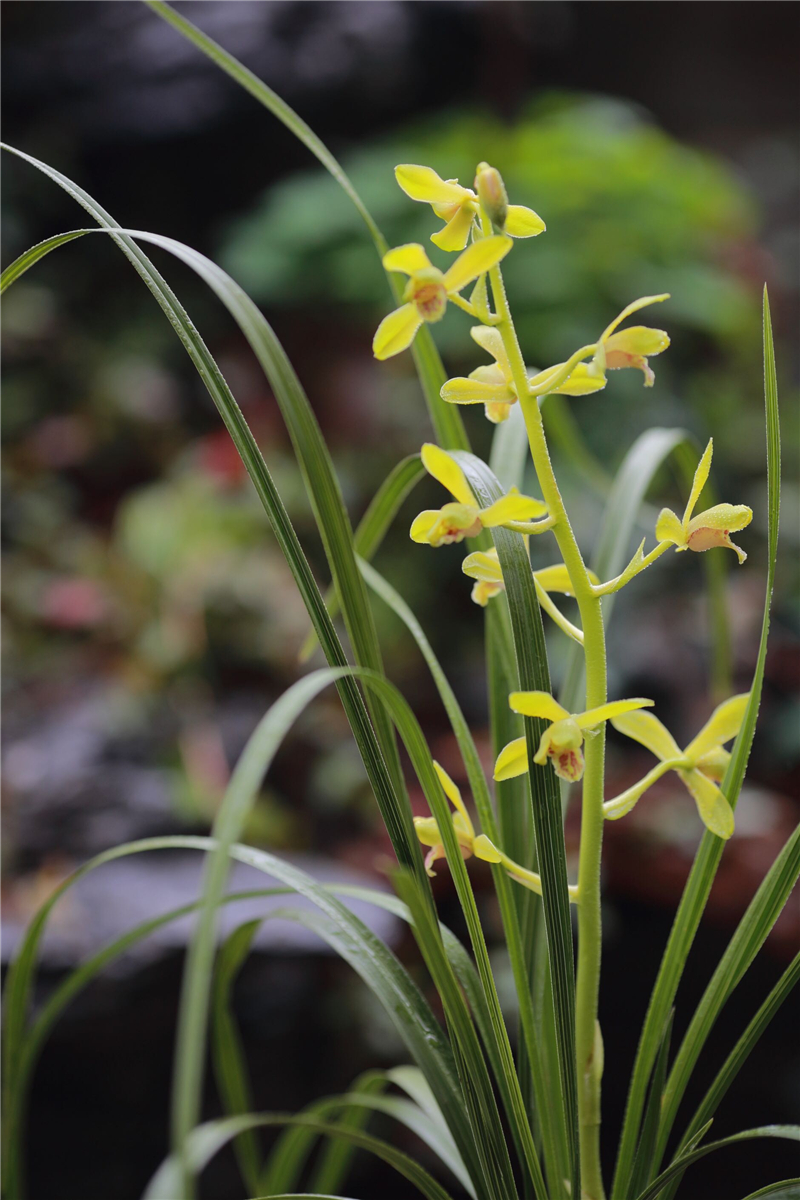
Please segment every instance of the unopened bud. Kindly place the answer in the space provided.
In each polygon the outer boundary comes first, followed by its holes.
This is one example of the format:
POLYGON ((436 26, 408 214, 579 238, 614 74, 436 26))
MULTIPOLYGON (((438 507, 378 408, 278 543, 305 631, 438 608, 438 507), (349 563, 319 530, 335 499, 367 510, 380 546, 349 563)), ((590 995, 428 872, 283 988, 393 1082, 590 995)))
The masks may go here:
POLYGON ((508 200, 505 186, 499 171, 483 161, 478 166, 475 181, 475 187, 482 205, 494 228, 498 232, 503 232, 508 212, 508 200))

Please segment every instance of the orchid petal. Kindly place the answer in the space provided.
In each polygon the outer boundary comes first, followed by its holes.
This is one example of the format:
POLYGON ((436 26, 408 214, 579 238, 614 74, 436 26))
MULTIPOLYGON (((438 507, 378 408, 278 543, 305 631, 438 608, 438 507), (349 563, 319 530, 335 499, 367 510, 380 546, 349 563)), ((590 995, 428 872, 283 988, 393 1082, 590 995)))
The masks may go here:
POLYGON ((444 275, 444 284, 448 293, 457 293, 473 280, 496 265, 508 252, 513 244, 510 238, 500 235, 493 235, 470 244, 444 275))
POLYGON ((422 319, 415 305, 409 302, 389 314, 381 321, 373 340, 373 353, 377 359, 384 360, 401 352, 410 345, 422 323, 422 319))
POLYGON ((625 319, 643 308, 653 304, 662 302, 670 298, 670 294, 666 293, 662 294, 642 297, 633 302, 623 309, 619 315, 611 322, 602 335, 600 341, 604 342, 625 319))
POLYGON ((508 205, 504 228, 504 232, 512 237, 521 238, 536 236, 546 230, 545 222, 530 208, 519 205, 508 205))
POLYGON ((680 549, 685 549, 687 541, 686 534, 679 518, 670 508, 663 508, 660 513, 656 522, 655 533, 658 542, 667 542, 675 544, 680 549))
POLYGON ((682 752, 670 733, 659 719, 652 713, 640 711, 633 711, 612 718, 611 723, 617 731, 643 745, 662 761, 682 757, 682 752))
POLYGON ((739 732, 749 698, 749 692, 731 697, 716 707, 709 719, 685 750, 685 756, 695 762, 710 751, 721 746, 736 736, 739 732))
POLYGON ((384 268, 388 271, 397 271, 410 275, 423 270, 430 269, 432 265, 424 248, 419 243, 408 243, 387 251, 382 260, 384 268))
POLYGON ((400 164, 395 169, 395 177, 400 187, 411 199, 432 204, 461 204, 465 198, 474 194, 454 181, 445 181, 431 167, 409 164, 400 164))
POLYGON ((513 521, 526 521, 545 516, 548 510, 546 505, 541 501, 520 494, 514 487, 508 494, 481 511, 480 515, 482 524, 486 527, 493 527, 513 521))
POLYGON ((690 519, 709 476, 713 453, 713 437, 708 443, 695 472, 690 495, 683 515, 683 525, 686 526, 690 519))
POLYGON ((499 782, 514 778, 528 771, 528 760, 526 738, 523 736, 512 741, 503 748, 497 758, 494 771, 494 779, 499 782))
POLYGON ((525 716, 538 717, 548 721, 553 722, 569 717, 568 711, 564 708, 548 693, 540 691, 518 691, 510 694, 509 699, 509 705, 512 710, 525 716))
POLYGON ((425 443, 421 449, 421 460, 428 473, 450 492, 460 503, 465 505, 476 506, 476 500, 468 484, 462 469, 448 453, 433 443, 425 443))
POLYGON ((717 786, 700 771, 695 769, 680 772, 681 777, 696 802, 700 816, 707 828, 718 837, 727 841, 734 831, 734 816, 727 799, 717 786))
POLYGON ((484 552, 478 551, 471 553, 463 560, 462 567, 463 573, 476 580, 492 583, 503 583, 503 577, 496 549, 484 552))
POLYGON ((636 710, 653 706, 654 702, 648 699, 640 698, 633 698, 611 702, 579 714, 574 714, 574 719, 581 729, 591 728, 614 717, 636 710))
POLYGON ((441 249, 450 252, 463 250, 466 245, 475 215, 474 210, 468 205, 462 204, 449 222, 439 231, 431 235, 431 241, 441 249))
POLYGON ((516 400, 516 395, 503 383, 485 382, 479 379, 457 377, 446 382, 443 386, 440 393, 442 399, 449 403, 459 404, 492 403, 502 402, 511 403, 516 400))

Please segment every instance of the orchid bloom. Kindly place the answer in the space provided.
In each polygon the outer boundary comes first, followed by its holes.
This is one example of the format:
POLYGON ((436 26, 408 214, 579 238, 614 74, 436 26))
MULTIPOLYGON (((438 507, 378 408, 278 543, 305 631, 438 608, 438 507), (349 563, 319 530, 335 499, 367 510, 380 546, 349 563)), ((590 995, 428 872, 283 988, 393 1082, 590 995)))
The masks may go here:
MULTIPOLYGON (((403 164, 395 167, 395 176, 400 187, 413 200, 430 204, 435 214, 445 222, 444 228, 431 235, 431 241, 445 251, 462 250, 466 245, 480 206, 476 192, 459 184, 457 180, 443 180, 431 167, 403 164)), ((503 232, 512 237, 523 238, 535 236, 545 230, 545 224, 533 210, 520 205, 508 205, 503 232)))
POLYGON ((405 303, 382 320, 373 339, 373 351, 376 358, 383 361, 409 347, 423 322, 433 323, 442 319, 449 299, 461 300, 459 294, 464 287, 497 264, 512 247, 510 237, 493 235, 472 243, 444 273, 432 265, 423 247, 416 243, 407 244, 389 251, 382 259, 385 270, 401 272, 410 276, 404 294, 405 303))
POLYGON ((656 524, 656 536, 659 541, 675 544, 677 551, 691 550, 700 552, 719 546, 730 548, 736 552, 741 565, 748 555, 730 539, 730 533, 743 529, 752 521, 753 512, 747 505, 718 504, 692 518, 692 514, 709 476, 713 453, 713 437, 709 442, 696 470, 691 491, 682 520, 669 508, 662 509, 656 524))
POLYGON ((448 453, 434 444, 428 443, 421 448, 421 458, 426 470, 455 497, 455 503, 448 503, 438 510, 426 510, 418 515, 411 526, 410 535, 414 541, 428 544, 434 547, 459 542, 465 537, 476 537, 483 528, 524 522, 547 515, 547 507, 541 501, 522 495, 514 488, 506 495, 486 508, 480 508, 460 466, 448 453))
MULTIPOLYGON (((633 710, 653 706, 653 701, 641 698, 614 701, 579 714, 571 714, 547 692, 513 692, 508 699, 512 710, 525 716, 541 718, 551 722, 542 735, 539 747, 532 761, 539 765, 545 765, 549 757, 557 775, 571 783, 582 779, 584 768, 582 748, 585 730, 590 730, 610 719, 633 710)), ((503 781, 517 776, 530 769, 525 736, 508 743, 498 756, 494 774, 495 781, 503 781)))
MULTIPOLYGON (((583 643, 583 634, 561 612, 550 598, 550 592, 558 592, 570 597, 575 594, 568 571, 563 563, 537 570, 532 572, 534 582, 540 605, 564 632, 579 643, 583 643)), ((496 547, 486 551, 477 551, 467 555, 462 564, 462 569, 465 574, 476 581, 472 589, 471 600, 484 608, 491 599, 506 589, 496 547)), ((589 580, 593 583, 600 582, 594 572, 588 571, 589 580)))
MULTIPOLYGON (((472 856, 491 863, 502 865, 512 879, 521 885, 542 895, 541 876, 516 862, 497 848, 486 835, 476 833, 459 788, 438 763, 434 760, 433 765, 446 797, 456 810, 452 815, 452 822, 462 856, 466 859, 472 856)), ((421 843, 429 848, 424 861, 427 874, 433 878, 436 874, 432 866, 439 860, 447 857, 436 818, 418 816, 413 819, 416 833, 421 843)), ((569 888, 570 899, 577 902, 578 888, 573 886, 569 888)))
MULTIPOLYGON (((494 358, 494 364, 478 366, 467 378, 457 377, 446 382, 441 390, 441 398, 449 403, 462 404, 484 403, 486 417, 495 424, 508 419, 512 405, 518 400, 510 365, 499 330, 495 327, 481 325, 471 328, 471 335, 478 345, 494 358)), ((605 387, 605 378, 591 373, 589 364, 578 362, 564 380, 552 388, 552 392, 574 396, 589 394, 605 387)), ((536 374, 528 372, 528 384, 531 394, 539 395, 543 386, 563 367, 562 363, 536 374)))
POLYGON ((619 732, 641 743, 659 759, 660 763, 638 783, 605 804, 604 811, 607 819, 618 819, 631 810, 642 794, 668 770, 675 770, 695 801, 701 818, 708 829, 718 837, 728 839, 734 831, 734 818, 729 802, 716 784, 723 779, 730 757, 723 744, 738 735, 749 698, 749 692, 729 698, 716 708, 707 722, 685 749, 681 750, 665 726, 652 713, 630 712, 613 718, 612 723, 619 732))
POLYGON ((645 387, 652 387, 656 376, 649 365, 648 358, 658 355, 670 345, 670 339, 665 331, 643 326, 635 326, 616 332, 619 325, 633 313, 652 304, 662 302, 670 297, 668 293, 652 296, 645 296, 629 304, 610 324, 600 337, 592 366, 599 375, 604 376, 606 370, 637 368, 643 371, 645 387))

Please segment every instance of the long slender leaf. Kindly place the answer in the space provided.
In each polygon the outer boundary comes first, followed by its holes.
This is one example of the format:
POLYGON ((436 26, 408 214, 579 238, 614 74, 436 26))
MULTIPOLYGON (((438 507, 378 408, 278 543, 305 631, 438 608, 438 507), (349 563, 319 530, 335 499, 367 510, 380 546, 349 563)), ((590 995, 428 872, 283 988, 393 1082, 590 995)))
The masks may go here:
POLYGON ((800 875, 800 825, 798 825, 766 875, 742 918, 695 1011, 671 1070, 664 1092, 655 1161, 660 1161, 692 1071, 719 1013, 751 964, 784 907, 800 875))
MULTIPOLYGON (((256 919, 244 923, 234 930, 220 948, 215 967, 211 999, 211 1050, 215 1077, 226 1115, 236 1115, 253 1111, 253 1101, 243 1050, 230 1004, 231 989, 240 969, 251 949, 253 940, 262 922, 256 919)), ((249 1191, 259 1192, 262 1154, 255 1130, 245 1130, 234 1141, 234 1149, 242 1178, 249 1191)))
MULTIPOLYGON (((553 1004, 558 1047, 561 1091, 563 1096, 572 1171, 574 1193, 579 1172, 577 1165, 577 1083, 575 1069, 575 1011, 573 946, 560 796, 554 773, 539 770, 528 773, 539 867, 543 888, 542 904, 552 978, 553 1004)), ((513 632, 520 684, 524 690, 551 690, 543 626, 527 554, 521 537, 499 527, 492 531, 501 565, 513 632)), ((487 466, 474 456, 458 452, 457 457, 481 506, 488 506, 502 495, 502 488, 487 466)), ((532 762, 545 726, 541 720, 525 717, 524 722, 529 758, 532 762)))
MULTIPOLYGON (((404 500, 425 472, 419 454, 406 457, 396 465, 380 486, 355 530, 354 547, 358 556, 369 562, 377 551, 404 500)), ((325 602, 330 616, 334 618, 339 610, 339 600, 334 588, 325 595, 325 602)), ((300 657, 303 662, 311 655, 318 641, 312 629, 302 648, 300 657)))
POLYGON ((800 1176, 771 1184, 747 1196, 743 1200, 763 1200, 763 1198, 770 1197, 774 1200, 800 1200, 800 1176))
MULTIPOLYGON (((188 1150, 193 1171, 199 1173, 228 1142, 244 1131, 261 1127, 278 1127, 286 1125, 306 1125, 320 1135, 343 1138, 381 1158, 412 1183, 427 1200, 451 1200, 447 1192, 416 1162, 384 1141, 360 1130, 348 1129, 323 1121, 301 1115, 272 1114, 249 1114, 241 1117, 227 1118, 200 1126, 193 1130, 188 1141, 188 1150)), ((173 1200, 180 1192, 180 1162, 173 1156, 164 1162, 150 1182, 142 1200, 173 1200)))
MULTIPOLYGON (((533 1069, 537 1116, 541 1123, 552 1196, 559 1192, 563 1184, 564 1157, 561 1151, 562 1142, 556 1127, 559 1108, 546 1089, 518 916, 511 883, 502 867, 493 866, 492 871, 517 993, 523 1034, 533 1069)), ((458 744, 476 806, 482 831, 496 844, 502 844, 487 784, 474 739, 456 697, 426 636, 413 612, 402 598, 373 567, 362 561, 360 566, 368 585, 399 617, 412 635, 430 670, 445 708, 458 744)), ((522 1120, 525 1104, 498 1004, 495 1009, 495 1051, 493 1057, 497 1081, 502 1091, 506 1107, 516 1108, 522 1120)), ((493 987, 486 996, 495 996, 493 987)))
POLYGON ((644 1188, 650 1180, 654 1171, 654 1155, 659 1124, 659 1119, 668 1067, 672 1026, 674 1014, 674 1009, 668 1017, 654 1071, 647 1103, 642 1124, 642 1130, 637 1149, 632 1176, 631 1189, 634 1195, 644 1188))
MULTIPOLYGON (((357 1148, 343 1139, 331 1139, 326 1142, 309 1185, 316 1192, 338 1189, 347 1177, 357 1148)), ((373 1097, 380 1095, 388 1081, 385 1072, 367 1071, 354 1081, 348 1094, 348 1100, 357 1094, 373 1097)), ((369 1118, 371 1109, 365 1105, 352 1104, 338 1119, 339 1124, 352 1129, 364 1129, 369 1118)), ((453 1142, 453 1152, 460 1162, 460 1158, 453 1142)), ((442 1128, 448 1137, 446 1126, 442 1121, 442 1128)), ((462 1168, 468 1178, 462 1162, 462 1168)))
MULTIPOLYGON (((380 258, 389 249, 386 240, 338 161, 304 121, 272 90, 236 59, 194 25, 160 0, 145 0, 149 7, 177 30, 273 114, 311 151, 347 194, 367 226, 380 258)), ((439 393, 446 377, 430 331, 426 325, 416 335, 412 352, 438 443, 447 448, 469 450, 469 444, 461 416, 456 407, 442 401, 439 393)), ((396 274, 387 273, 392 292, 396 300, 401 300, 402 287, 396 274)))
POLYGON ((786 969, 758 1010, 726 1059, 693 1116, 679 1144, 679 1150, 685 1147, 696 1133, 714 1114, 719 1104, 755 1045, 775 1014, 800 981, 800 951, 786 969))
POLYGON ((747 1130, 695 1149, 676 1160, 664 1171, 642 1192, 637 1196, 635 1200, 655 1200, 674 1176, 684 1171, 695 1162, 709 1154, 744 1141, 761 1138, 774 1138, 800 1141, 800 1127, 785 1125, 770 1125, 747 1130))
MULTIPOLYGON (((640 1038, 629 1091, 611 1200, 626 1200, 643 1105, 664 1022, 671 1007, 720 862, 725 843, 707 831, 701 841, 678 908, 651 997, 640 1038)), ((768 565, 760 644, 748 704, 721 788, 733 808, 737 804, 754 735, 763 683, 776 564, 780 505, 780 433, 777 386, 768 298, 764 291, 764 350, 768 501, 768 565)))

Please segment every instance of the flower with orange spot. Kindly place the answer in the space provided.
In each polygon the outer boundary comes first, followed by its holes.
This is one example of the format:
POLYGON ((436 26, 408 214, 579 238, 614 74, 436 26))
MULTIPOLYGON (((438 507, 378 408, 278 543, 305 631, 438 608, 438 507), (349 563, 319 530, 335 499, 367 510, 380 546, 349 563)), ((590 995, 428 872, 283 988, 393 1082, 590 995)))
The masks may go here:
POLYGON ((684 750, 680 749, 669 731, 652 713, 630 712, 614 717, 611 722, 618 731, 648 748, 661 761, 643 779, 604 805, 604 815, 611 820, 618 819, 630 811, 644 792, 669 770, 675 770, 695 801, 700 816, 707 828, 719 838, 728 839, 734 831, 734 817, 729 802, 718 786, 725 774, 730 757, 723 744, 738 735, 749 699, 749 692, 732 697, 720 704, 700 731, 684 750))
MULTIPOLYGON (((578 714, 571 714, 548 693, 536 691, 511 693, 508 703, 513 711, 525 716, 541 718, 550 722, 541 737, 539 747, 533 761, 538 765, 544 765, 550 760, 557 775, 570 782, 577 782, 583 777, 584 761, 582 750, 584 731, 593 729, 609 719, 630 711, 652 706, 654 701, 641 698, 614 701, 578 714)), ((529 769, 526 737, 521 737, 507 744, 498 756, 494 774, 495 780, 500 781, 516 777, 529 769)))
MULTIPOLYGON (((395 168, 395 176, 400 187, 413 200, 430 204, 435 214, 445 222, 444 228, 431 235, 431 241, 443 250, 454 251, 463 249, 466 245, 476 217, 481 209, 477 192, 459 185, 458 180, 443 180, 431 167, 409 164, 401 164, 395 168)), ((537 235, 545 230, 545 224, 533 210, 521 205, 506 205, 503 232, 512 237, 523 238, 537 235)))
MULTIPOLYGON (((496 327, 481 325, 470 330, 473 340, 495 359, 494 364, 477 366, 467 378, 459 377, 448 380, 442 387, 440 395, 446 402, 458 404, 485 404, 485 416, 494 423, 500 423, 508 418, 512 406, 518 399, 509 362, 500 332, 496 327)), ((554 393, 576 396, 595 392, 605 387, 606 379, 592 372, 588 364, 576 362, 565 377, 548 389, 550 383, 565 364, 560 364, 538 373, 528 372, 528 385, 531 395, 543 394, 547 389, 554 393)))
POLYGON ((484 527, 503 526, 514 527, 547 514, 547 508, 543 502, 520 494, 515 488, 486 508, 480 508, 461 468, 452 456, 434 444, 428 443, 421 448, 421 458, 426 470, 455 497, 455 503, 448 503, 438 510, 427 510, 418 515, 411 526, 410 535, 412 540, 436 547, 461 541, 466 537, 476 537, 484 527))
POLYGON ((497 264, 511 248, 512 241, 505 236, 493 235, 471 243, 445 273, 433 266, 421 244, 411 243, 395 248, 383 256, 385 270, 401 272, 410 277, 403 296, 405 303, 382 320, 373 339, 373 351, 376 358, 383 360, 399 353, 410 345, 423 322, 433 323, 442 320, 449 300, 461 302, 460 292, 464 287, 497 264))
POLYGON ((730 533, 744 529, 752 521, 753 512, 747 505, 718 504, 694 517, 692 515, 709 475, 713 453, 713 439, 710 439, 696 470, 691 491, 682 520, 669 508, 663 508, 656 523, 656 536, 659 541, 675 544, 677 551, 691 550, 701 552, 716 547, 726 547, 734 550, 741 564, 746 560, 747 554, 730 539, 730 533))

